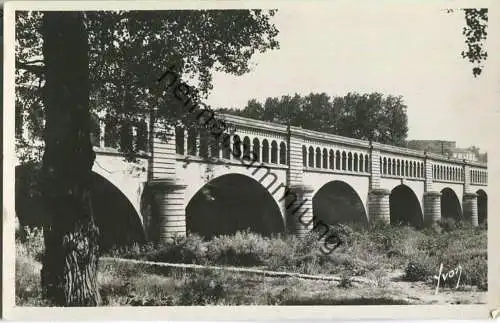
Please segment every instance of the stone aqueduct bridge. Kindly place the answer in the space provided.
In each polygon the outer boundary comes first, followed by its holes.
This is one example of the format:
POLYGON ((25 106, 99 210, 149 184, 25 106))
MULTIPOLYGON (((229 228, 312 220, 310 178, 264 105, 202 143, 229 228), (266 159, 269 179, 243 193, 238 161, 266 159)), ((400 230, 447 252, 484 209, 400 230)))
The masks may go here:
POLYGON ((238 174, 256 181, 273 199, 280 211, 284 229, 300 235, 312 227, 314 196, 325 186, 332 182, 345 184, 360 199, 367 222, 378 220, 389 222, 393 217, 392 196, 399 191, 406 192, 415 203, 419 216, 416 225, 430 225, 440 220, 446 199, 454 201, 459 215, 476 226, 486 217, 487 177, 487 165, 481 163, 456 159, 429 153, 291 127, 245 118, 228 115, 218 115, 234 128, 235 132, 221 136, 218 143, 209 134, 203 136, 180 129, 166 133, 166 138, 154 138, 151 153, 140 158, 136 165, 125 162, 121 156, 111 153, 105 148, 96 147, 97 157, 94 170, 122 191, 136 211, 144 228, 152 221, 150 216, 142 216, 141 199, 145 186, 153 189, 158 216, 153 229, 160 241, 169 239, 175 235, 185 235, 188 230, 186 224, 186 208, 195 195, 209 182, 229 174, 238 174), (240 151, 244 157, 253 152, 255 160, 237 158, 240 151))

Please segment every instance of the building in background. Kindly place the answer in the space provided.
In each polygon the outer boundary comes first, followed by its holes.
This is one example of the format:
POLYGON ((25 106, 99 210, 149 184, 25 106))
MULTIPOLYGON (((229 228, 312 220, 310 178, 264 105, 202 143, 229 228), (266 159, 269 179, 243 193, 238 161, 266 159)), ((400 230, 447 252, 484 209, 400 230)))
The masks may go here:
POLYGON ((478 157, 479 157, 473 150, 469 149, 457 148, 455 148, 451 150, 451 156, 455 158, 464 159, 474 161, 478 161, 478 157))
POLYGON ((480 149, 474 146, 467 148, 463 148, 457 147, 455 141, 433 140, 409 140, 407 143, 407 147, 411 149, 427 151, 433 153, 447 156, 460 159, 464 159, 474 161, 487 162, 487 153, 480 153, 480 149))

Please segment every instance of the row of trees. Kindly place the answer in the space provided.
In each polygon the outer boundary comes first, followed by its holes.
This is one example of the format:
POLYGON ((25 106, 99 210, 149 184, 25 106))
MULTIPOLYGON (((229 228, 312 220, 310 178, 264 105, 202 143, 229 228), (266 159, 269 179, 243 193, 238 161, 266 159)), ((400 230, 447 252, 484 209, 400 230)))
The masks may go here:
POLYGON ((311 93, 306 96, 298 95, 267 98, 263 104, 254 99, 250 100, 244 109, 220 109, 219 111, 255 119, 291 125, 313 130, 366 140, 371 140, 388 144, 404 146, 408 131, 408 120, 406 112, 407 108, 401 96, 385 95, 376 92, 367 94, 350 93, 341 97, 331 97, 324 93, 311 93))

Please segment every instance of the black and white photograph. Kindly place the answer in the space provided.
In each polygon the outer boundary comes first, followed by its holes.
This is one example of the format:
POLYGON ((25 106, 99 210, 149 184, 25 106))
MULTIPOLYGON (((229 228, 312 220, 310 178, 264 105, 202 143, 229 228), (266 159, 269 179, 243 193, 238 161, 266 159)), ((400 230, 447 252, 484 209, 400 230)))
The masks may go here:
POLYGON ((251 319, 266 311, 292 319, 296 310, 320 311, 317 318, 331 318, 336 309, 343 309, 342 317, 365 318, 379 307, 387 311, 372 316, 392 318, 391 309, 410 318, 462 317, 458 308, 465 306, 464 313, 485 318, 500 304, 497 276, 500 266, 488 225, 499 227, 491 212, 498 128, 498 66, 494 65, 499 42, 491 27, 494 2, 453 2, 326 2, 176 1, 16 2, 5 3, 4 40, 5 65, 4 92, 4 308, 17 317, 52 308, 72 308, 93 307, 115 309, 123 315, 141 306, 143 318, 157 309, 185 311, 186 316, 209 308, 213 319, 242 307, 244 315, 231 314, 233 319, 251 319), (433 306, 447 312, 443 317, 433 306))

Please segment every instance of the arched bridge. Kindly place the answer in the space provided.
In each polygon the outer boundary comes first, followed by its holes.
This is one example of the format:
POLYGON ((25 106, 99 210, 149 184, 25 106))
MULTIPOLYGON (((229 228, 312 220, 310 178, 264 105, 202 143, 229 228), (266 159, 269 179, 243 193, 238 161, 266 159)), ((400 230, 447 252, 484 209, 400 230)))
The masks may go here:
MULTIPOLYGON (((156 128, 154 132, 162 132, 161 139, 155 135, 149 152, 141 156, 132 164, 111 148, 95 147, 97 158, 93 171, 118 190, 136 216, 135 222, 147 239, 164 241, 176 236, 194 232, 206 236, 229 233, 249 228, 263 234, 291 232, 300 235, 313 227, 315 218, 329 224, 354 222, 366 224, 378 221, 422 227, 432 225, 447 218, 468 221, 475 226, 487 220, 487 164, 451 158, 445 156, 291 127, 229 115, 218 115, 235 129, 233 133, 215 137, 208 133, 198 133, 178 128, 172 131, 156 128)), ((116 212, 110 199, 108 213, 116 212)), ((104 197, 106 192, 95 193, 104 197)), ((116 229, 122 224, 119 220, 116 229)))
POLYGON ((345 222, 369 223, 378 220, 397 224, 401 223, 420 227, 433 224, 446 218, 462 219, 476 225, 486 220, 487 180, 487 165, 482 163, 450 158, 445 156, 312 131, 229 115, 219 115, 236 131, 216 138, 210 134, 178 129, 169 132, 162 129, 165 138, 153 140, 149 182, 156 199, 159 217, 156 223, 160 239, 167 239, 174 235, 183 235, 190 231, 207 235, 230 232, 248 227, 263 233, 290 232, 301 234, 313 226, 312 218, 318 218, 328 223, 345 222))

